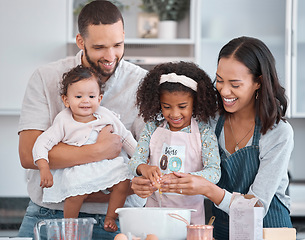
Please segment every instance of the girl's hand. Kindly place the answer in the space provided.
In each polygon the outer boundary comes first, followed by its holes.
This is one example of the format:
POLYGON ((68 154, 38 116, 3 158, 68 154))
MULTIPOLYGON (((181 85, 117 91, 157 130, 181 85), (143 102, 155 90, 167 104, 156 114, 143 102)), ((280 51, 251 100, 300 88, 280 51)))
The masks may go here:
POLYGON ((135 194, 142 198, 146 198, 150 196, 154 192, 158 189, 152 185, 150 180, 142 176, 139 177, 135 177, 133 178, 131 184, 132 182, 131 187, 135 194))
POLYGON ((40 187, 44 188, 48 188, 53 186, 53 178, 52 174, 49 169, 48 169, 45 168, 40 170, 40 179, 41 177, 40 187))
POLYGON ((146 178, 150 180, 152 185, 155 185, 159 190, 160 186, 160 182, 162 174, 159 168, 160 167, 155 166, 151 166, 147 164, 140 164, 137 169, 138 174, 139 173, 146 178))

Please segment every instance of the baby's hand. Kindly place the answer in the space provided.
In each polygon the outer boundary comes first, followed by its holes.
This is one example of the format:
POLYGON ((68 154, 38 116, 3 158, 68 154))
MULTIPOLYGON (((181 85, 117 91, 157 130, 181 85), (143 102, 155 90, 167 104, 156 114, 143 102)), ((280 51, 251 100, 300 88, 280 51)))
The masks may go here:
POLYGON ((49 169, 41 169, 40 172, 40 176, 41 180, 40 185, 43 189, 44 187, 48 188, 53 186, 53 178, 52 174, 49 169))
POLYGON ((42 188, 47 187, 47 188, 52 187, 53 183, 53 177, 51 172, 50 169, 48 162, 44 159, 38 159, 36 162, 37 165, 40 172, 40 178, 41 180, 40 185, 42 188))

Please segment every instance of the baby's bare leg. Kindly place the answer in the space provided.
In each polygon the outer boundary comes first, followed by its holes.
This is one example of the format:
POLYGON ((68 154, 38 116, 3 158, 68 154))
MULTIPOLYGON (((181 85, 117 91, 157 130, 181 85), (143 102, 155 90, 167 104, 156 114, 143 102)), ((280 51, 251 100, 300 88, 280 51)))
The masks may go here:
POLYGON ((118 228, 115 221, 119 215, 115 213, 116 209, 124 206, 125 201, 129 191, 130 185, 130 180, 126 180, 121 182, 120 182, 112 187, 113 188, 107 189, 111 192, 110 195, 109 203, 107 212, 104 223, 104 228, 106 231, 113 232, 117 231, 118 228))
POLYGON ((65 199, 64 206, 64 218, 78 218, 79 212, 82 205, 84 201, 88 196, 88 194, 83 195, 73 196, 65 199))

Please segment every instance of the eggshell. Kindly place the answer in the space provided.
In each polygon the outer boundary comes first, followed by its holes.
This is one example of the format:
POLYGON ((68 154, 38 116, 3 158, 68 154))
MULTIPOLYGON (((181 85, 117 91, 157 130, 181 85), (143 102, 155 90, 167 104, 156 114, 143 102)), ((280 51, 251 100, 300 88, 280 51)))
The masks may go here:
POLYGON ((158 237, 156 235, 152 234, 148 234, 146 238, 146 240, 158 240, 158 237))
POLYGON ((125 234, 121 233, 120 233, 116 235, 114 239, 115 240, 128 240, 127 236, 125 234))
POLYGON ((161 188, 161 184, 157 182, 154 182, 154 186, 159 189, 161 188))

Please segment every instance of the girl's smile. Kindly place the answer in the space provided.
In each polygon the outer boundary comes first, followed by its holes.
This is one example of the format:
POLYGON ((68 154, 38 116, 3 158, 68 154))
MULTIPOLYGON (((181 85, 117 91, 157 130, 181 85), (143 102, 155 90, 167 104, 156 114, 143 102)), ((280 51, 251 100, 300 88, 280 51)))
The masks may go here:
POLYGON ((160 98, 162 113, 164 117, 168 123, 171 131, 178 131, 190 125, 193 111, 193 96, 188 92, 178 91, 180 92, 170 92, 166 91, 162 93, 161 92, 160 98))

